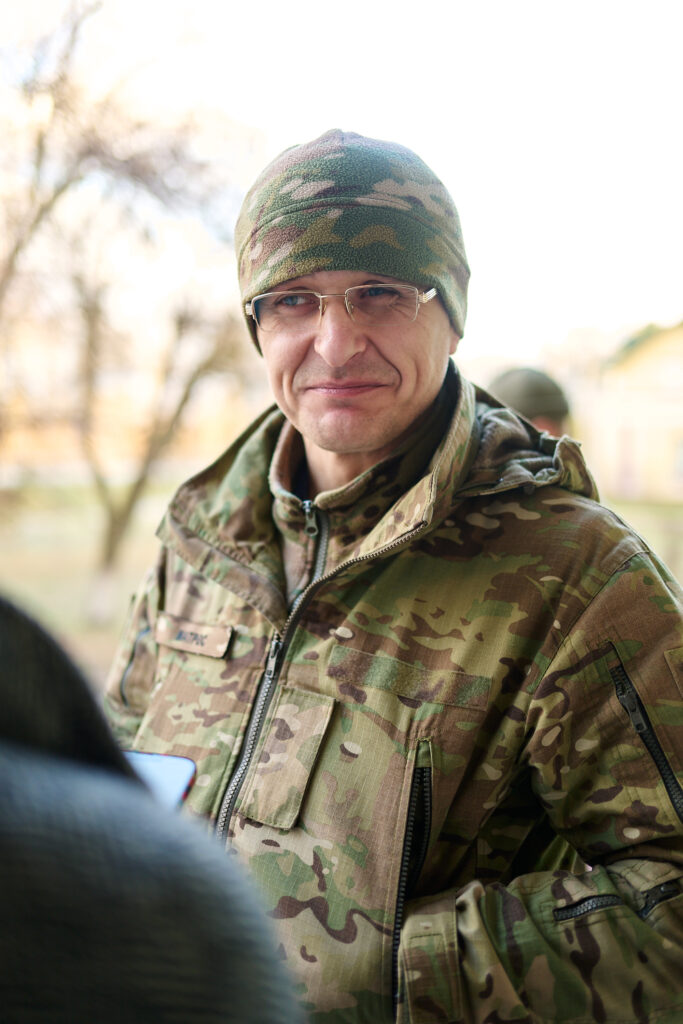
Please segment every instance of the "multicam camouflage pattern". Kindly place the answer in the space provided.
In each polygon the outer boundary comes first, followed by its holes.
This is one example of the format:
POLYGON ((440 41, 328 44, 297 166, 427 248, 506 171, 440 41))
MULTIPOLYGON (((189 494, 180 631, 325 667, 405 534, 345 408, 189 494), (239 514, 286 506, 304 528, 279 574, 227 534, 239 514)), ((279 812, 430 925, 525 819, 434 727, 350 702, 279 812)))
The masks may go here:
MULTIPOLYGON (((459 336, 463 337, 469 273, 459 219, 453 200, 442 183, 415 153, 399 145, 334 130, 309 143, 287 149, 263 171, 245 198, 234 233, 242 300, 273 289, 287 280, 322 270, 358 270, 378 273, 428 288, 435 286, 459 336)), ((253 319, 247 316, 248 325, 255 340, 253 319)))
MULTIPOLYGON (((318 495, 320 534, 307 535, 305 509, 284 485, 286 431, 267 488, 268 473, 284 420, 275 410, 258 422, 214 465, 179 491, 160 530, 162 559, 135 603, 107 692, 111 718, 124 744, 190 756, 199 764, 189 809, 216 822, 223 841, 243 859, 260 887, 311 1022, 608 1022, 683 1021, 683 764, 683 642, 680 591, 641 540, 594 500, 595 490, 574 442, 550 440, 462 381, 452 421, 434 458, 411 485, 418 458, 391 458, 342 491, 318 495), (321 577, 312 575, 328 522, 328 550, 321 577), (298 588, 300 596, 290 611, 284 593, 298 588), (297 586, 301 566, 310 584, 297 586)), ((453 373, 447 380, 446 406, 455 404, 453 373)))

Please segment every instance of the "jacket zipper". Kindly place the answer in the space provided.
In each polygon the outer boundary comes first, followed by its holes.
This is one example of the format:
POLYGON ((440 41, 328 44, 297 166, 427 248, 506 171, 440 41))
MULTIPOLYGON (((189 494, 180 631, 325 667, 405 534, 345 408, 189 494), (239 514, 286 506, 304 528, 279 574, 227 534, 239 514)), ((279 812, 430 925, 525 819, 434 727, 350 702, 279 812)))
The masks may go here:
POLYGON ((264 674, 253 710, 239 759, 223 798, 214 830, 219 838, 224 836, 238 796, 255 751, 266 714, 274 694, 280 666, 292 632, 292 625, 296 620, 302 606, 302 600, 309 592, 323 571, 326 558, 329 535, 329 523, 326 515, 315 508, 310 500, 303 503, 305 518, 305 532, 312 537, 319 537, 311 582, 294 604, 281 636, 276 632, 273 636, 264 674))
POLYGON ((219 837, 223 836, 232 813, 235 802, 253 755, 256 744, 260 735, 264 717, 271 700, 277 675, 278 658, 282 648, 282 640, 276 632, 272 640, 263 678, 247 731, 239 760, 223 798, 216 824, 216 833, 219 837))
MULTIPOLYGON (((313 538, 320 536, 317 546, 312 576, 309 586, 323 576, 327 553, 329 537, 329 520, 327 514, 321 510, 317 510, 310 499, 302 502, 306 522, 304 528, 307 535, 313 538)), ((303 597, 303 592, 298 601, 303 597)))
POLYGON ((683 822, 683 791, 671 767, 661 746, 636 689, 622 665, 620 664, 610 670, 617 697, 628 714, 633 725, 651 756, 659 773, 676 814, 683 822))
POLYGON ((431 769, 427 767, 416 767, 412 778, 399 878, 392 943, 392 983, 394 1010, 396 1011, 399 995, 399 951, 401 931, 405 910, 405 903, 410 883, 415 883, 421 872, 426 855, 431 831, 431 769), (420 845, 412 875, 410 871, 410 861, 415 839, 415 821, 420 798, 422 796, 425 818, 423 834, 419 837, 420 845))
POLYGON ((305 520, 304 532, 309 536, 314 537, 318 535, 319 529, 318 519, 316 513, 316 508, 314 504, 311 500, 307 499, 302 501, 302 507, 304 512, 305 520))
MULTIPOLYGON (((258 740, 265 715, 273 695, 282 662, 303 607, 321 585, 352 566, 384 555, 404 545, 410 536, 410 532, 372 553, 348 560, 329 573, 322 575, 326 557, 329 534, 329 521, 326 514, 313 506, 313 502, 307 501, 302 503, 307 521, 304 528, 307 532, 313 529, 314 522, 320 537, 311 581, 295 602, 281 634, 274 634, 267 664, 257 700, 254 707, 239 761, 224 795, 216 822, 215 833, 219 838, 223 838, 258 740)), ((422 522, 413 530, 411 539, 425 529, 427 524, 422 522)))

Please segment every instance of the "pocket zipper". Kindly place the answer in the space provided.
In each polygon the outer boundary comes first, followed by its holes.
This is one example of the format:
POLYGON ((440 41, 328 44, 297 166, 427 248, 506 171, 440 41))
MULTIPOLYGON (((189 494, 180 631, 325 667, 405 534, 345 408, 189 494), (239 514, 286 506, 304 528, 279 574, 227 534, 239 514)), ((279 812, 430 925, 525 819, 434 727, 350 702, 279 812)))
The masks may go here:
POLYGON ((425 861, 431 829, 431 767, 416 767, 413 774, 406 823, 399 879, 394 926, 392 940, 392 985, 394 1008, 398 1005, 398 985, 399 975, 398 964, 401 929, 404 915, 406 898, 410 882, 416 882, 425 861), (420 838, 418 857, 411 876, 410 861, 415 838, 414 828, 419 799, 422 794, 425 816, 423 834, 420 838))
MULTIPOLYGON (((622 898, 617 895, 604 894, 585 898, 574 905, 553 909, 553 916, 556 921, 566 921, 600 909, 624 904, 622 898)), ((645 919, 661 903, 678 896, 681 892, 681 887, 677 881, 671 880, 648 889, 643 893, 644 903, 637 911, 638 917, 645 919)))
POLYGON ((572 919, 594 911, 613 906, 621 905, 623 901, 621 897, 617 895, 604 894, 587 897, 572 905, 553 909, 553 916, 556 921, 563 921, 572 919))
MULTIPOLYGON (((621 663, 610 670, 617 698, 627 713, 632 724, 652 758, 659 773, 676 814, 683 822, 683 791, 667 759, 635 687, 621 663)), ((553 916, 556 921, 566 921, 603 908, 623 904, 621 896, 604 894, 585 898, 574 905, 553 909, 553 916)), ((645 902, 637 912, 639 917, 645 919, 657 904, 678 895, 681 890, 675 881, 652 887, 643 894, 645 902)))
POLYGON ((683 791, 674 772, 671 767, 661 746, 636 689, 623 666, 620 664, 609 671, 615 685, 616 696, 626 711, 633 725, 651 756, 659 773, 676 814, 683 822, 683 791))

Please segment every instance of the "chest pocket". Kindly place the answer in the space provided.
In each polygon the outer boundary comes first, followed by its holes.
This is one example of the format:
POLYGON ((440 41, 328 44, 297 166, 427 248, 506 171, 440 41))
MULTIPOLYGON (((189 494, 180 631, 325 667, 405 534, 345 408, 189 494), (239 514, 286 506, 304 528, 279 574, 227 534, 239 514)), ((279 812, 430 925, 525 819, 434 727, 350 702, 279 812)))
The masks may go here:
POLYGON ((295 824, 336 702, 333 697, 284 686, 279 693, 265 740, 254 766, 239 808, 240 813, 249 819, 281 829, 291 829, 295 824))
POLYGON ((239 681, 232 678, 226 662, 226 654, 234 643, 234 631, 230 625, 201 624, 163 612, 158 618, 153 632, 158 651, 154 687, 139 731, 145 734, 145 743, 164 743, 166 752, 179 752, 182 745, 186 754, 198 760, 212 740, 218 739, 217 730, 226 733, 239 727, 238 721, 227 724, 227 716, 239 706, 239 681))

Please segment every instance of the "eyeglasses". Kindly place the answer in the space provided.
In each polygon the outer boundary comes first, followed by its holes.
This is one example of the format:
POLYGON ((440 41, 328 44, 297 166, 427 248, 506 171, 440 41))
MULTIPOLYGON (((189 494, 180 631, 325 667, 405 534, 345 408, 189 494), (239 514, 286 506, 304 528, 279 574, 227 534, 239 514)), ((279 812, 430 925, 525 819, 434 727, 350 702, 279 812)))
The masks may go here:
POLYGON ((245 314, 252 317, 262 331, 307 329, 318 325, 325 310, 325 300, 334 297, 343 297, 347 313, 354 322, 365 325, 389 325, 407 320, 411 322, 416 320, 420 305, 428 302, 436 296, 437 292, 435 288, 422 292, 412 285, 386 283, 382 282, 350 287, 343 292, 323 295, 311 290, 274 291, 258 295, 245 304, 245 314))

